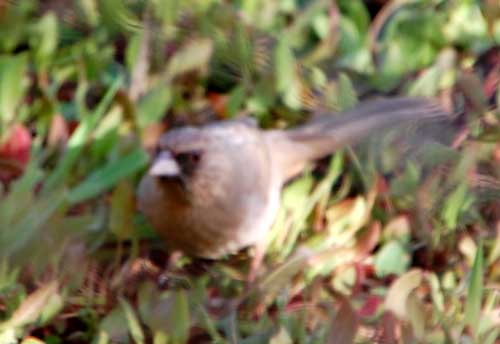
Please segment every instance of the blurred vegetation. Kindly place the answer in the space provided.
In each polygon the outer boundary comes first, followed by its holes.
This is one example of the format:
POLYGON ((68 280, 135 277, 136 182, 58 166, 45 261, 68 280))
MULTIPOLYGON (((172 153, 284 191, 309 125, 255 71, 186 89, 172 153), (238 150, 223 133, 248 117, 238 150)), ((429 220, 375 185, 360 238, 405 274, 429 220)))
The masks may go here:
POLYGON ((500 129, 498 80, 500 75, 500 6, 497 1, 441 0, 386 1, 380 0, 236 0, 153 0, 149 1, 89 0, 0 1, 0 343, 272 343, 500 343, 500 129), (194 261, 185 256, 174 260, 135 208, 134 191, 158 135, 173 125, 253 115, 263 127, 288 127, 302 121, 313 112, 343 110, 372 95, 432 95, 460 116, 449 145, 435 143, 425 152, 409 154, 383 134, 365 150, 344 149, 292 182, 284 191, 282 208, 270 235, 265 263, 256 282, 245 287, 249 259, 246 253, 217 262, 194 261))

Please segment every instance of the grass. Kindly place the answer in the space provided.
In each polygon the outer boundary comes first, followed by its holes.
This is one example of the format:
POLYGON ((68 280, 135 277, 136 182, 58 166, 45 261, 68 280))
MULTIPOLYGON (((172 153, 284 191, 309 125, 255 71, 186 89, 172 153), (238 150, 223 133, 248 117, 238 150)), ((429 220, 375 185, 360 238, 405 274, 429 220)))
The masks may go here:
POLYGON ((479 2, 427 0, 381 4, 375 1, 238 1, 230 4, 220 1, 151 1, 83 0, 64 5, 57 1, 0 1, 0 300, 0 343, 275 343, 347 343, 352 342, 499 343, 500 169, 498 85, 500 26, 498 6, 494 1, 479 2), (212 263, 171 255, 135 206, 135 190, 159 134, 173 125, 252 115, 263 128, 289 127, 305 120, 315 110, 339 111, 375 95, 432 95, 459 115, 453 127, 405 131, 406 140, 393 133, 380 133, 315 164, 284 188, 280 212, 269 235, 265 260, 255 283, 245 286, 252 250, 212 263), (427 145, 427 136, 441 139, 427 145))

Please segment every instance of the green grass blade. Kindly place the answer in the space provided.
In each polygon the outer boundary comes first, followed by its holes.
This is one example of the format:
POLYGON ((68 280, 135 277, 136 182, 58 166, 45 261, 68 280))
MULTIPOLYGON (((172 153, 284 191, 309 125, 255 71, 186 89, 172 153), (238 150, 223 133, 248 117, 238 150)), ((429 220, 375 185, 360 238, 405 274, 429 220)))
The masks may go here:
POLYGON ((3 232, 2 240, 0 243, 0 251, 3 255, 8 256, 14 253, 26 245, 29 241, 33 239, 36 233, 63 204, 67 193, 56 190, 55 191, 38 199, 30 205, 23 218, 16 223, 10 228, 3 232))
POLYGON ((128 329, 130 334, 134 340, 134 342, 138 344, 145 343, 145 336, 140 324, 139 320, 134 310, 130 304, 124 298, 119 298, 120 305, 121 305, 124 311, 127 322, 128 329))
POLYGON ((138 171, 146 165, 148 161, 148 155, 142 148, 138 148, 127 155, 115 161, 109 163, 93 173, 86 179, 69 192, 68 199, 71 205, 86 200, 95 196, 110 188, 120 180, 138 171))
POLYGON ((43 188, 43 192, 50 190, 60 183, 64 182, 70 171, 80 156, 86 141, 97 125, 99 121, 105 113, 112 101, 116 93, 123 83, 123 78, 118 76, 108 90, 101 101, 93 112, 88 116, 84 118, 69 140, 67 151, 53 172, 48 177, 43 188))
POLYGON ((480 324, 481 308, 484 285, 483 287, 483 273, 484 261, 482 244, 479 244, 474 261, 469 282, 466 302, 465 307, 465 316, 464 321, 466 325, 470 326, 473 334, 477 337, 480 324))
POLYGON ((24 80, 28 64, 28 59, 26 54, 15 56, 0 56, 0 118, 4 124, 11 121, 15 118, 17 109, 25 92, 27 84, 24 80))

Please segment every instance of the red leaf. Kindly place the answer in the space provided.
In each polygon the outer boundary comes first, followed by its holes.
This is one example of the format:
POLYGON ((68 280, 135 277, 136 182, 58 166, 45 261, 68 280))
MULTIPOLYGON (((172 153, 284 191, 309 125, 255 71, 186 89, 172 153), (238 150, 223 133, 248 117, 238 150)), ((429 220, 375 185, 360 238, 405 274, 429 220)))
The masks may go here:
POLYGON ((357 331, 359 326, 359 320, 358 316, 355 311, 352 307, 348 299, 342 298, 340 301, 340 307, 337 312, 337 314, 333 320, 333 322, 328 339, 328 343, 332 344, 353 343, 357 331))
POLYGON ((378 296, 372 295, 370 295, 366 300, 363 305, 358 311, 358 315, 361 317, 369 317, 374 316, 379 308, 379 307, 383 302, 382 298, 378 296))
POLYGON ((0 144, 0 158, 7 160, 11 160, 17 162, 23 167, 27 164, 30 158, 30 152, 32 141, 30 132, 24 126, 20 124, 15 124, 11 129, 7 136, 6 140, 0 144))

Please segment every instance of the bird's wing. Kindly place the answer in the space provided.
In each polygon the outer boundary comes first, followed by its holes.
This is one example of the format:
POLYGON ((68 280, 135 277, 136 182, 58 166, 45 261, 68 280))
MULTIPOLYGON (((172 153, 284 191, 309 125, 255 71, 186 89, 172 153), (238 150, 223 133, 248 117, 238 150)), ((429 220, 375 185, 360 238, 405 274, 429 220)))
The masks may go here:
POLYGON ((404 123, 413 122, 419 123, 437 121, 450 121, 453 117, 441 107, 437 102, 430 99, 401 97, 395 98, 378 99, 371 101, 367 101, 352 109, 338 114, 323 114, 314 120, 304 125, 285 131, 270 131, 266 133, 266 140, 274 152, 273 157, 278 167, 283 173, 284 180, 291 178, 302 170, 307 162, 323 157, 346 145, 354 144, 376 131, 395 127, 404 123))

